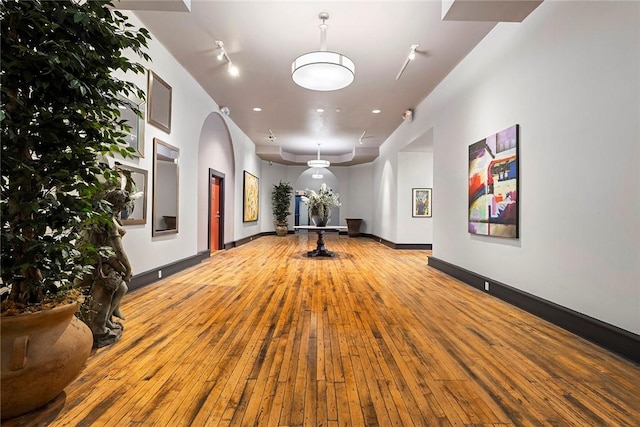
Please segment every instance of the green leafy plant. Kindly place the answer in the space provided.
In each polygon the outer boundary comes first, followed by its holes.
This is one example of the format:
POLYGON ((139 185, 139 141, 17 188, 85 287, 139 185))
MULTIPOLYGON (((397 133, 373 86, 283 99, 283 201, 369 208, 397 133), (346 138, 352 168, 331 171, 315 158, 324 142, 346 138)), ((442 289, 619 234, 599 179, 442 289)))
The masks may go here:
POLYGON ((129 128, 120 116, 120 107, 128 103, 123 97, 134 95, 143 100, 144 92, 131 82, 115 77, 114 73, 144 73, 146 68, 122 55, 125 49, 149 60, 145 51, 150 35, 146 29, 135 29, 126 16, 114 9, 109 1, 26 1, 4 0, 0 4, 1 50, 1 110, 0 114, 2 155, 1 210, 2 233, 1 237, 2 287, 9 291, 3 295, 3 307, 36 305, 71 287, 74 279, 88 273, 101 248, 84 245, 80 237, 83 229, 112 220, 110 204, 101 199, 106 190, 117 184, 121 175, 99 161, 104 156, 129 156, 134 150, 126 144, 125 135, 129 128))
POLYGON ((308 189, 305 190, 305 195, 301 197, 302 201, 307 205, 310 212, 316 212, 321 217, 330 217, 332 208, 336 206, 341 206, 339 199, 339 193, 334 193, 332 189, 323 183, 318 192, 308 189))
POLYGON ((278 184, 274 184, 271 197, 272 203, 272 213, 277 224, 287 224, 287 217, 291 214, 289 210, 293 188, 289 182, 285 182, 281 180, 278 184))

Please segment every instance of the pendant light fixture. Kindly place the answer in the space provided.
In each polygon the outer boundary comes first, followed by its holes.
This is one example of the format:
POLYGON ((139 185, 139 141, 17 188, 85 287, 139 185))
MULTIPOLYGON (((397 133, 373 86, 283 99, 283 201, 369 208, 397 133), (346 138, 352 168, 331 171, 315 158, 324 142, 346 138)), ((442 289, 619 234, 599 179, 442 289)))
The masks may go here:
POLYGON ((355 65, 349 58, 339 53, 327 51, 326 46, 326 34, 328 26, 325 21, 329 19, 329 14, 325 12, 321 12, 318 17, 323 21, 319 27, 321 31, 321 45, 320 50, 304 54, 295 59, 292 64, 292 77, 295 83, 302 87, 312 90, 319 91, 330 91, 342 89, 350 85, 353 81, 355 77, 355 65))
POLYGON ((318 144, 317 157, 317 159, 309 160, 307 163, 309 167, 314 168, 327 168, 330 166, 330 162, 327 160, 320 159, 320 144, 318 144))

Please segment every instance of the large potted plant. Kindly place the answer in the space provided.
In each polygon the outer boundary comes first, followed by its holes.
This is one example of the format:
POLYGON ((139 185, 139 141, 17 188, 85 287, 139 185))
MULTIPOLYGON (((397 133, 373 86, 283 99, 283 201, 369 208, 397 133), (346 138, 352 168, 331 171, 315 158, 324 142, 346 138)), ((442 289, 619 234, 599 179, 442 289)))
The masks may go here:
POLYGON ((274 184, 271 197, 272 203, 272 211, 275 223, 276 235, 281 236, 286 236, 288 233, 288 222, 287 218, 291 214, 289 210, 293 191, 293 188, 290 183, 281 180, 278 184, 274 184))
POLYGON ((302 201, 307 205, 312 223, 316 226, 323 227, 329 223, 333 207, 341 206, 339 199, 339 193, 334 193, 332 189, 323 182, 318 192, 314 190, 308 189, 305 190, 305 195, 301 197, 302 201))
POLYGON ((142 98, 145 94, 130 82, 114 77, 114 73, 144 73, 144 67, 122 55, 125 49, 150 59, 144 51, 150 37, 145 29, 136 30, 123 14, 114 10, 108 1, 29 1, 3 0, 0 5, 1 49, 1 169, 1 209, 2 337, 1 418, 13 417, 42 405, 56 396, 79 374, 91 350, 92 337, 88 327, 73 317, 79 305, 77 290, 73 290, 73 280, 90 273, 95 262, 105 249, 91 245, 81 239, 83 232, 93 226, 112 221, 111 204, 102 198, 120 177, 99 161, 104 156, 128 156, 133 150, 126 145, 125 123, 120 117, 120 109, 126 102, 121 96, 133 95, 142 98), (70 372, 63 371, 68 364, 70 372))

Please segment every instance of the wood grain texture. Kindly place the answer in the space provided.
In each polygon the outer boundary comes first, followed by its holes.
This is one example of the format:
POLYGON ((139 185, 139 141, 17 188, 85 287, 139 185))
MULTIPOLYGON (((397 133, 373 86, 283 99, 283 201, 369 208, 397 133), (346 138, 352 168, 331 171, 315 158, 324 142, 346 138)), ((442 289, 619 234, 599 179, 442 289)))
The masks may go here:
POLYGON ((93 352, 81 376, 50 404, 29 414, 3 422, 3 426, 252 426, 447 426, 451 425, 524 426, 640 426, 640 367, 555 326, 459 282, 426 265, 429 251, 397 251, 368 239, 326 235, 327 248, 338 253, 336 258, 307 258, 304 254, 315 246, 316 235, 267 236, 230 250, 219 252, 197 266, 127 295, 121 307, 127 317, 122 341, 93 352))

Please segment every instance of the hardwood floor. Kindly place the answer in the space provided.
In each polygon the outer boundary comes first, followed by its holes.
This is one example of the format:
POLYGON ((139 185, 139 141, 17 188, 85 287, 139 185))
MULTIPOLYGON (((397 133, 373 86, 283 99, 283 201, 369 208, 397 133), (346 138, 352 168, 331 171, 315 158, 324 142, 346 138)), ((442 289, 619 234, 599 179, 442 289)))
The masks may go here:
POLYGON ((338 253, 335 259, 310 259, 302 255, 315 246, 315 234, 282 237, 265 236, 240 247, 217 253, 200 265, 125 296, 121 309, 127 317, 122 341, 94 352, 81 376, 52 403, 29 414, 3 422, 3 426, 204 426, 241 425, 280 426, 413 426, 465 425, 572 426, 640 426, 640 367, 548 323, 463 284, 427 266, 428 251, 394 251, 370 239, 331 235, 325 238, 327 248, 338 253))

